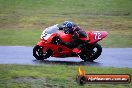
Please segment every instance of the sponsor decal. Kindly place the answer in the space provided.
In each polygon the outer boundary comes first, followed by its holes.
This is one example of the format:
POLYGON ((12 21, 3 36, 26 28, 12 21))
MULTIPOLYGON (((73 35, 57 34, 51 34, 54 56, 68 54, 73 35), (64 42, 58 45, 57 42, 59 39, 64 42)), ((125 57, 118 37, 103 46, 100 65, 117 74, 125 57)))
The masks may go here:
POLYGON ((124 83, 122 84, 126 83, 130 83, 131 82, 131 78, 130 75, 126 74, 86 74, 84 69, 80 66, 78 70, 77 80, 76 78, 77 83, 81 84, 92 83, 110 83, 114 84, 113 83, 121 84, 124 83))

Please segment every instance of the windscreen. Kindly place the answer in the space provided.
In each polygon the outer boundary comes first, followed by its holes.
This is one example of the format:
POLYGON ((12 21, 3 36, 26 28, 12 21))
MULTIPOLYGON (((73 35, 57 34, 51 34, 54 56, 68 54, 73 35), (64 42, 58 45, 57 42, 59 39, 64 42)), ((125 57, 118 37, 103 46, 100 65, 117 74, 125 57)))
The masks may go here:
POLYGON ((57 33, 59 31, 59 27, 58 29, 57 25, 55 25, 50 27, 49 27, 45 29, 45 33, 49 34, 53 33, 57 33))
POLYGON ((41 39, 43 39, 47 40, 50 36, 52 33, 58 33, 59 31, 59 27, 58 29, 57 25, 52 25, 54 26, 51 26, 47 28, 43 31, 41 35, 41 39))

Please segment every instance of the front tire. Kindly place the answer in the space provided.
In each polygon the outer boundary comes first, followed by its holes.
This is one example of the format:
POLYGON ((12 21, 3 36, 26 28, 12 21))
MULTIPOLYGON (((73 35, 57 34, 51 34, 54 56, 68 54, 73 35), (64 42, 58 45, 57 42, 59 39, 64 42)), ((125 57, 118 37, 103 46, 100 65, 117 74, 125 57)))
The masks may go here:
POLYGON ((101 45, 100 45, 97 43, 91 46, 86 46, 86 48, 87 49, 83 50, 82 51, 79 56, 80 56, 81 59, 85 61, 89 61, 92 62, 100 56, 102 52, 102 48, 101 45))
POLYGON ((33 56, 38 60, 43 60, 49 58, 52 54, 53 53, 51 49, 46 50, 48 51, 43 52, 43 47, 41 46, 36 45, 33 49, 33 56))

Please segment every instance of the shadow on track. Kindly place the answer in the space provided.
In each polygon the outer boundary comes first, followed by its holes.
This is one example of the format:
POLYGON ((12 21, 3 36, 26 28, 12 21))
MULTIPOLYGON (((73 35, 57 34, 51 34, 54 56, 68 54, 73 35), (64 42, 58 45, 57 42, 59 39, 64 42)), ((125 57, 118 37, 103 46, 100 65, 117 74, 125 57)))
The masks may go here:
POLYGON ((91 66, 101 66, 101 64, 97 62, 84 62, 82 61, 78 62, 64 61, 56 61, 42 60, 34 60, 32 61, 36 64, 52 64, 65 65, 78 65, 91 66))

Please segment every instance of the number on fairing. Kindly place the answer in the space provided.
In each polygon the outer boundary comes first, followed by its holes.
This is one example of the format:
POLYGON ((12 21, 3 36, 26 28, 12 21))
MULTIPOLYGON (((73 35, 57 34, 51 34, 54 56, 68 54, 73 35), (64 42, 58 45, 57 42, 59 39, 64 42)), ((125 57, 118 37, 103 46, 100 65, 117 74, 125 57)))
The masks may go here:
POLYGON ((97 39, 101 39, 101 33, 97 32, 95 34, 94 32, 95 35, 95 39, 94 37, 95 41, 97 39))

